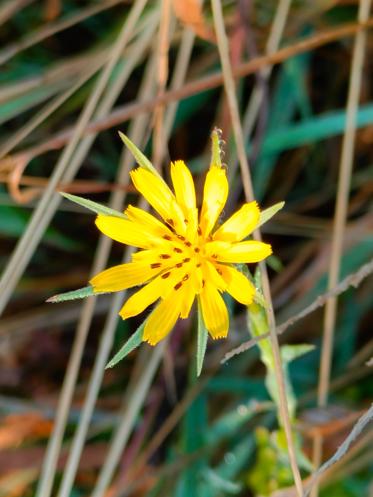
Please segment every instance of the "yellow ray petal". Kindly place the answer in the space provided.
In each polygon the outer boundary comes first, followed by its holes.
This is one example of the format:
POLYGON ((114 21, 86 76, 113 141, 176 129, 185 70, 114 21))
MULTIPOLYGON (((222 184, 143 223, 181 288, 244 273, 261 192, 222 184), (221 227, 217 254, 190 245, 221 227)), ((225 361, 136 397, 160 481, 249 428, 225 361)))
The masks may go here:
POLYGON ((143 226, 145 232, 149 232, 156 236, 162 237, 166 235, 167 236, 171 236, 172 234, 171 230, 163 223, 151 214, 142 209, 136 207, 128 204, 127 210, 126 208, 125 213, 130 220, 143 226))
POLYGON ((187 216, 190 209, 195 209, 196 205, 196 200, 195 189, 193 179, 190 171, 183 161, 179 160, 171 164, 171 176, 176 198, 177 202, 181 207, 183 211, 185 216, 187 216))
POLYGON ((255 292, 255 288, 253 284, 239 271, 232 267, 227 266, 223 265, 218 265, 219 269, 223 277, 227 284, 226 291, 236 300, 244 305, 249 305, 252 303, 255 292))
POLYGON ((166 222, 174 227, 179 232, 185 232, 184 216, 180 207, 177 203, 174 195, 167 185, 163 182, 161 178, 153 174, 149 171, 141 167, 140 167, 130 172, 131 178, 135 187, 144 197, 149 203, 161 216, 166 222))
POLYGON ((200 266, 195 266, 191 272, 190 276, 195 293, 198 294, 202 291, 204 278, 203 276, 202 267, 200 266))
POLYGON ((207 174, 204 189, 203 203, 202 206, 200 222, 200 226, 204 236, 208 236, 217 221, 220 214, 226 202, 228 194, 228 183, 225 169, 215 166, 211 166, 207 174))
POLYGON ((132 262, 129 263, 118 265, 105 270, 94 276, 90 281, 90 283, 93 287, 95 292, 115 292, 130 288, 144 283, 154 276, 158 275, 162 268, 151 268, 151 266, 142 262, 132 262))
POLYGON ((150 315, 147 321, 144 329, 143 340, 147 342, 151 345, 155 345, 167 335, 174 326, 180 314, 182 302, 184 296, 182 291, 174 291, 165 299, 160 302, 150 315))
POLYGON ((157 277, 150 282, 135 293, 128 299, 122 308, 119 314, 123 319, 126 319, 141 313, 143 311, 160 297, 164 288, 165 280, 161 277, 157 277))
POLYGON ((183 299, 182 299, 180 316, 182 319, 186 319, 189 315, 195 298, 196 292, 193 284, 193 280, 189 279, 186 283, 184 288, 183 291, 183 299))
POLYGON ((207 281, 200 295, 202 313, 205 325, 213 339, 222 338, 226 337, 228 333, 229 323, 229 319, 227 309, 223 299, 216 287, 207 281))
POLYGON ((213 236, 213 240, 219 240, 233 242, 241 241, 254 231, 259 221, 260 215, 260 211, 256 202, 246 203, 225 222, 220 226, 213 236))
POLYGON ((164 242, 164 240, 144 230, 141 225, 135 223, 129 220, 123 219, 116 217, 102 215, 98 215, 96 219, 95 224, 102 233, 116 241, 129 245, 141 248, 150 248, 164 242))
POLYGON ((220 290, 224 291, 226 289, 227 285, 226 281, 223 279, 221 275, 217 269, 212 263, 207 260, 205 260, 202 265, 203 276, 205 281, 209 281, 220 290))
POLYGON ((205 251, 215 258, 218 262, 241 263, 256 263, 268 257, 272 252, 271 245, 262 242, 254 241, 247 241, 230 244, 223 242, 216 241, 206 244, 205 251))

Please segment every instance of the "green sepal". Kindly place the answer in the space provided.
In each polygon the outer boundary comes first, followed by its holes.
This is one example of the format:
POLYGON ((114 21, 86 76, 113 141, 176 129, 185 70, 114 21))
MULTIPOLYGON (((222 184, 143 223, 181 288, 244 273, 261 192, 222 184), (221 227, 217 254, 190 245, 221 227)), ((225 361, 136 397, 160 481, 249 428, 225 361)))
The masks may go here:
POLYGON ((277 203, 270 207, 262 211, 261 210, 259 221, 257 228, 261 226, 269 220, 280 210, 284 207, 285 203, 284 201, 277 203))
POLYGON ((157 170, 150 161, 137 147, 123 132, 119 132, 120 137, 128 149, 129 149, 139 166, 147 170, 156 175, 164 182, 162 177, 157 170))
POLYGON ((90 200, 74 195, 63 192, 60 192, 62 196, 73 202, 86 208, 96 213, 96 214, 100 214, 108 216, 119 217, 127 220, 127 216, 123 213, 102 205, 90 200))
POLYGON ((143 340, 143 336, 145 324, 146 324, 146 319, 137 329, 125 343, 121 348, 108 363, 105 368, 106 369, 112 368, 114 366, 123 359, 131 352, 141 344, 143 340))
POLYGON ((201 306, 198 300, 198 319, 197 342, 197 352, 196 356, 197 376, 198 377, 200 376, 202 369, 206 350, 207 344, 208 335, 208 331, 205 325, 202 314, 201 306))
POLYGON ((93 287, 90 285, 73 291, 65 292, 67 293, 58 294, 49 298, 48 298, 46 302, 51 303, 57 303, 66 301, 86 298, 90 296, 97 295, 94 291, 93 287))

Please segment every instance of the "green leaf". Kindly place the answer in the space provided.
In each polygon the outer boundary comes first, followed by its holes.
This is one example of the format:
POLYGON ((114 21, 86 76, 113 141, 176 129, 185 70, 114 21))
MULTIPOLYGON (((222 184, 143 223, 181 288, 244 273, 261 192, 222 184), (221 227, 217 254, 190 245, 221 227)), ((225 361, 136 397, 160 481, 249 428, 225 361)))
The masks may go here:
POLYGON ((98 214, 109 216, 119 217, 124 219, 128 219, 125 214, 102 205, 90 200, 74 195, 63 192, 60 192, 62 196, 73 202, 86 208, 98 214))
POLYGON ((270 207, 262 211, 260 214, 259 224, 256 226, 259 227, 261 226, 273 217, 278 211, 282 209, 286 202, 282 201, 277 203, 270 207))
POLYGON ((94 291, 93 287, 90 285, 86 287, 85 287, 72 291, 56 295, 49 298, 46 302, 51 303, 57 303, 72 300, 78 299, 82 299, 90 296, 97 295, 94 291))
POLYGON ((266 309, 268 309, 268 304, 261 292, 260 293, 257 289, 254 295, 253 301, 257 304, 266 309))
POLYGON ((120 137, 128 149, 129 149, 139 166, 144 168, 156 175, 164 181, 159 173, 149 160, 137 147, 123 132, 118 132, 120 137))
POLYGON ((222 492, 226 494, 234 495, 240 493, 242 490, 242 485, 238 483, 229 480, 220 476, 217 471, 215 471, 209 468, 204 472, 203 476, 206 480, 208 484, 210 484, 213 488, 219 492, 222 492))
POLYGON ((204 358, 206 350, 208 336, 208 332, 205 326, 200 305, 198 301, 198 325, 197 348, 197 355, 196 359, 197 365, 197 377, 200 376, 202 370, 204 358))
POLYGON ((311 344, 297 344, 295 345, 285 345, 281 346, 281 357, 284 362, 288 363, 314 350, 315 346, 311 344))
POLYGON ((131 352, 136 348, 142 343, 144 328, 146 323, 146 319, 137 329, 125 343, 122 347, 114 356, 109 362, 104 369, 110 369, 123 359, 131 352))

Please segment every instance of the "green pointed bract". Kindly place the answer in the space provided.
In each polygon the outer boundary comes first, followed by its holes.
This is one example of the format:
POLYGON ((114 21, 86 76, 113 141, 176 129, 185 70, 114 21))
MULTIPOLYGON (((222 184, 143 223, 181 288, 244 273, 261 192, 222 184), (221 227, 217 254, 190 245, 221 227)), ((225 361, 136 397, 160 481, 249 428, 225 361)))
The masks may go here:
POLYGON ((155 167, 154 167, 150 161, 137 147, 123 132, 119 132, 120 137, 128 149, 129 149, 136 161, 139 166, 144 168, 156 175, 166 184, 166 183, 155 167))
POLYGON ((46 302, 51 303, 56 303, 73 300, 87 298, 87 297, 95 295, 93 287, 90 285, 86 287, 85 287, 72 291, 60 294, 58 294, 49 298, 46 302))
POLYGON ((208 332, 203 319, 201 307, 198 301, 198 323, 197 346, 197 354, 196 358, 197 372, 197 376, 200 376, 202 370, 206 349, 208 336, 208 332))
POLYGON ((214 128, 211 135, 212 143, 212 153, 210 167, 214 166, 221 167, 222 167, 221 154, 222 156, 221 143, 221 137, 220 139, 221 132, 218 128, 214 128))
POLYGON ((143 336, 146 319, 137 329, 125 343, 122 347, 107 364, 105 370, 113 367, 123 359, 131 352, 141 344, 143 340, 143 336))
POLYGON ((128 217, 123 213, 102 205, 90 200, 78 196, 63 192, 61 192, 61 195, 71 201, 83 207, 96 213, 96 214, 100 214, 108 216, 119 217, 125 219, 128 217))
POLYGON ((278 211, 282 209, 285 204, 286 203, 282 201, 277 203, 270 207, 262 211, 261 210, 259 222, 256 228, 258 228, 271 219, 278 211))

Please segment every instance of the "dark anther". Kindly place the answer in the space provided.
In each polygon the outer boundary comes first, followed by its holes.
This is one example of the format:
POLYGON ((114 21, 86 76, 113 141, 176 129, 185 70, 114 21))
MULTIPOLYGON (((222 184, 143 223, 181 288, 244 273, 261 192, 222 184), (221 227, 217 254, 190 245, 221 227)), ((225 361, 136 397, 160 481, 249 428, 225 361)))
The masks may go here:
POLYGON ((174 286, 175 291, 176 289, 177 291, 180 287, 181 289, 182 283, 183 282, 180 282, 178 283, 174 286))
POLYGON ((174 252, 178 253, 182 253, 183 252, 182 249, 181 249, 177 247, 176 247, 172 250, 174 250, 174 252))
POLYGON ((202 231, 200 227, 199 226, 197 231, 199 236, 200 235, 201 236, 202 235, 202 231))
POLYGON ((182 280, 185 281, 187 281, 189 278, 189 274, 185 274, 182 280))
POLYGON ((177 262, 176 267, 179 268, 183 266, 183 263, 181 262, 179 263, 178 264, 177 262))
POLYGON ((170 276, 170 272, 165 272, 167 273, 162 274, 162 278, 165 279, 169 277, 170 276))
POLYGON ((166 222, 172 226, 174 226, 174 222, 173 219, 169 218, 171 219, 167 219, 166 222))
POLYGON ((177 236, 180 240, 185 241, 185 237, 181 235, 177 235, 177 236))
POLYGON ((191 259, 190 258, 187 258, 183 259, 183 262, 188 263, 186 262, 190 262, 191 259))
POLYGON ((195 247, 194 250, 197 254, 198 253, 200 252, 200 249, 197 247, 195 247))
POLYGON ((150 266, 152 269, 161 267, 161 263, 152 263, 150 266))
POLYGON ((187 247, 191 247, 192 245, 192 243, 188 241, 186 241, 185 244, 187 247))
POLYGON ((161 254, 160 257, 162 259, 168 259, 172 257, 168 254, 161 254))
POLYGON ((172 237, 168 235, 164 235, 163 238, 170 241, 171 239, 172 241, 172 237))
POLYGON ((201 267, 201 263, 197 263, 196 266, 197 268, 201 267))

